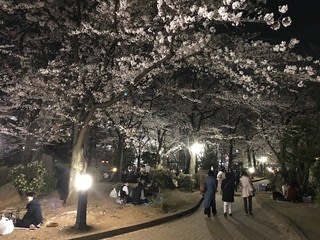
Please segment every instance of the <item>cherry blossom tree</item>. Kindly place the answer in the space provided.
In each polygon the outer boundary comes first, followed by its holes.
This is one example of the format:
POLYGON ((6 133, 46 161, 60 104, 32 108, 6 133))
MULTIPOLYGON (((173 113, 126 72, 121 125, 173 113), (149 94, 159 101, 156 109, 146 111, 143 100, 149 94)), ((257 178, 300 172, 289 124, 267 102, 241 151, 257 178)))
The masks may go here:
POLYGON ((130 108, 126 101, 126 94, 141 94, 158 77, 190 64, 200 69, 224 76, 220 83, 230 83, 244 90, 243 99, 253 96, 257 97, 274 92, 278 89, 297 85, 303 87, 306 81, 319 81, 318 73, 319 61, 302 57, 291 52, 298 41, 283 42, 274 45, 244 37, 238 37, 219 30, 219 26, 240 27, 249 22, 265 22, 274 29, 288 27, 292 19, 286 15, 287 5, 280 6, 276 13, 269 12, 263 8, 263 1, 240 0, 208 1, 184 1, 180 0, 134 1, 119 0, 71 1, 18 1, 2 1, 0 8, 3 21, 1 23, 6 29, 2 31, 0 50, 2 65, 0 72, 3 103, 3 112, 18 112, 25 110, 25 116, 17 116, 18 122, 14 124, 15 130, 5 130, 16 135, 34 136, 39 144, 47 142, 73 140, 70 186, 72 186, 76 174, 86 169, 86 157, 83 150, 87 142, 90 128, 94 126, 105 127, 109 126, 110 115, 118 115, 121 108, 130 108), (28 127, 31 121, 33 127, 28 127))

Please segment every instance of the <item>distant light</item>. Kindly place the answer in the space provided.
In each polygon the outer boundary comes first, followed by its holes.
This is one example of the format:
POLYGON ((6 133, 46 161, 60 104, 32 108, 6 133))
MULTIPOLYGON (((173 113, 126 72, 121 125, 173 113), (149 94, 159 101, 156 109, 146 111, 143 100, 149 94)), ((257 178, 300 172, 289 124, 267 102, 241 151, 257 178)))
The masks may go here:
POLYGON ((250 174, 253 174, 255 172, 255 168, 254 167, 250 167, 248 170, 250 174))
POLYGON ((202 152, 204 147, 203 144, 198 143, 194 143, 191 147, 191 151, 194 153, 198 154, 202 152))
POLYGON ((92 185, 93 179, 91 175, 87 174, 83 174, 77 173, 75 179, 75 187, 77 191, 87 191, 92 185))
POLYGON ((115 166, 113 169, 112 167, 112 172, 117 172, 117 168, 115 166))
POLYGON ((268 167, 266 168, 268 172, 273 173, 274 171, 275 170, 271 167, 268 167))
POLYGON ((257 160, 262 163, 262 164, 267 162, 268 158, 269 157, 263 156, 262 156, 257 160))

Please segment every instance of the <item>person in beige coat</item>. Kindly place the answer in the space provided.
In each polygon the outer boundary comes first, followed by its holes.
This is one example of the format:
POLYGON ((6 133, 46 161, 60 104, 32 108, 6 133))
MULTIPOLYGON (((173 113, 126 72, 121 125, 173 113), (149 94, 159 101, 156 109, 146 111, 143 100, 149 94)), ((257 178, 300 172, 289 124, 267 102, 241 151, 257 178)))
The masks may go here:
POLYGON ((245 215, 249 215, 247 214, 253 215, 252 210, 252 198, 254 194, 254 189, 250 178, 247 172, 245 171, 243 171, 241 176, 240 179, 241 192, 241 196, 243 199, 245 215))

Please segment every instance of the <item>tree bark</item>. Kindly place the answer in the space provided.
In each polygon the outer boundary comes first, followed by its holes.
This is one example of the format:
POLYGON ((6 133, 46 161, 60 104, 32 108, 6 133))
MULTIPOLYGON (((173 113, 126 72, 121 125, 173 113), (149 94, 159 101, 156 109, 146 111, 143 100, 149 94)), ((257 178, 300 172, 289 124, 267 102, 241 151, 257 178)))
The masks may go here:
POLYGON ((80 127, 76 126, 75 128, 74 135, 74 142, 72 150, 72 158, 70 171, 69 182, 68 196, 65 203, 69 204, 73 203, 76 199, 75 190, 75 176, 80 173, 85 173, 86 169, 86 162, 84 154, 84 145, 86 142, 88 138, 90 127, 89 123, 92 119, 93 115, 95 111, 95 107, 93 106, 87 114, 85 118, 83 125, 80 127))
POLYGON ((75 177, 77 174, 85 172, 86 168, 86 163, 84 155, 84 143, 86 139, 88 130, 88 126, 81 129, 79 135, 75 144, 73 147, 72 152, 72 159, 70 173, 69 182, 69 186, 68 197, 66 201, 67 205, 74 203, 76 199, 75 187, 75 177))
POLYGON ((194 175, 196 172, 196 159, 197 161, 196 153, 195 153, 190 150, 189 149, 190 153, 190 157, 191 156, 190 160, 189 173, 189 174, 194 175))

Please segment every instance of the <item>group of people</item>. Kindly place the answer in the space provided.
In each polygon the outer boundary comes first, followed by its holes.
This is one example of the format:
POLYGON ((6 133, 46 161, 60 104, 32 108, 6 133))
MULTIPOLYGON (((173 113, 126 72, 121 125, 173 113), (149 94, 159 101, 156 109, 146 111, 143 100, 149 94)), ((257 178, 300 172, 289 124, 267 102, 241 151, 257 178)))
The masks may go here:
POLYGON ((121 182, 123 183, 127 181, 132 183, 137 182, 139 178, 141 178, 145 179, 146 182, 148 182, 149 174, 151 169, 150 165, 146 164, 141 167, 142 168, 138 167, 130 168, 130 172, 126 169, 122 169, 121 172, 121 182))
POLYGON ((129 183, 129 181, 125 179, 122 183, 118 192, 118 203, 123 204, 130 203, 135 205, 144 204, 148 204, 149 200, 148 199, 149 196, 154 196, 159 193, 159 189, 156 184, 151 183, 153 182, 147 183, 147 182, 146 178, 140 177, 139 176, 134 183, 129 183))
MULTIPOLYGON (((217 214, 215 197, 216 199, 216 192, 220 192, 222 197, 224 216, 232 216, 232 202, 234 202, 234 195, 237 183, 235 175, 232 171, 226 172, 222 169, 216 177, 213 170, 209 170, 207 179, 206 177, 203 190, 204 198, 204 213, 209 217, 217 214)), ((148 196, 159 193, 159 190, 155 184, 150 183, 146 184, 146 178, 140 176, 137 178, 135 183, 129 183, 128 179, 124 179, 118 193, 118 197, 121 203, 143 204, 148 203, 147 195, 148 196)), ((43 220, 40 202, 36 197, 34 192, 29 192, 26 197, 27 199, 26 212, 22 219, 17 219, 15 225, 17 227, 22 227, 32 229, 40 228, 43 220)), ((240 177, 241 197, 243 198, 244 208, 245 215, 252 214, 252 198, 254 194, 254 189, 251 180, 246 171, 243 171, 242 176, 240 177)))
MULTIPOLYGON (((216 192, 218 192, 222 195, 224 217, 232 216, 232 204, 234 201, 234 195, 237 188, 237 180, 235 175, 233 171, 224 172, 226 171, 221 168, 216 177, 213 170, 208 170, 208 177, 204 180, 204 185, 201 190, 204 195, 204 214, 210 218, 211 214, 215 215, 217 214, 216 203, 216 192)), ((252 198, 254 195, 255 190, 250 178, 247 172, 243 171, 239 180, 239 184, 241 188, 241 197, 243 198, 243 202, 245 215, 253 215, 252 208, 252 198)))

